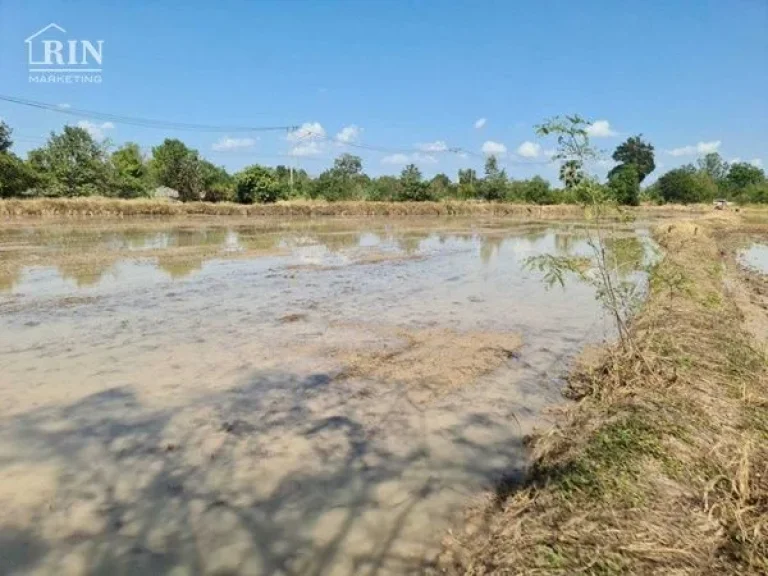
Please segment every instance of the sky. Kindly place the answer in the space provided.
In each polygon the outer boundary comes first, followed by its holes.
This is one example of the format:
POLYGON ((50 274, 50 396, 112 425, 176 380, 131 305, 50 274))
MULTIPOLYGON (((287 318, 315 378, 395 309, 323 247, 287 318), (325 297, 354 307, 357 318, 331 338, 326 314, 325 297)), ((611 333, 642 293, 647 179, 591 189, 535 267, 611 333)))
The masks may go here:
POLYGON ((640 133, 656 147, 657 175, 713 150, 727 159, 768 165, 768 0, 675 0, 631 2, 608 0, 467 1, 431 0, 419 1, 374 0, 184 1, 0 0, 0 95, 57 105, 59 110, 44 110, 0 101, 0 116, 14 129, 15 151, 21 155, 43 144, 49 133, 79 122, 98 138, 108 138, 113 147, 132 140, 148 151, 167 137, 180 138, 213 162, 234 171, 251 164, 293 164, 317 175, 344 151, 362 156, 365 171, 372 175, 398 172, 412 161, 428 176, 442 171, 454 180, 459 167, 482 169, 485 154, 498 154, 510 177, 523 178, 539 174, 554 181, 558 169, 549 159, 554 143, 536 138, 534 126, 553 115, 577 113, 594 121, 592 136, 607 158, 591 168, 601 176, 611 167, 610 154, 623 139, 640 133), (41 39, 102 41, 101 83, 30 83, 27 38, 51 23, 59 25, 32 40, 34 50, 42 49, 41 39), (161 129, 64 114, 75 109, 172 122, 221 126, 300 127, 291 131, 256 132, 161 129))

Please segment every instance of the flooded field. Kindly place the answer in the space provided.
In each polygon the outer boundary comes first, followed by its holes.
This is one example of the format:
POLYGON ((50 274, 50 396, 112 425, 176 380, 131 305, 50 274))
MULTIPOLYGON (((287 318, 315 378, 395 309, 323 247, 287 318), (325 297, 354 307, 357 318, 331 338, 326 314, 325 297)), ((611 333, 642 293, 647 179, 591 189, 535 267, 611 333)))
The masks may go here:
MULTIPOLYGON (((576 282, 546 291, 539 273, 524 269, 524 259, 537 254, 588 254, 582 227, 577 223, 412 218, 407 220, 159 221, 7 225, 0 232, 0 572, 55 574, 399 574, 419 571, 434 556, 445 533, 473 497, 525 463, 522 439, 536 425, 546 425, 546 408, 560 401, 560 380, 570 360, 586 346, 610 336, 609 324, 590 287, 576 282)), ((610 245, 639 266, 644 257, 644 231, 640 228, 620 230, 610 245)))
POLYGON ((763 274, 768 274, 768 245, 764 243, 755 243, 741 251, 739 255, 741 263, 748 267, 750 269, 763 274))

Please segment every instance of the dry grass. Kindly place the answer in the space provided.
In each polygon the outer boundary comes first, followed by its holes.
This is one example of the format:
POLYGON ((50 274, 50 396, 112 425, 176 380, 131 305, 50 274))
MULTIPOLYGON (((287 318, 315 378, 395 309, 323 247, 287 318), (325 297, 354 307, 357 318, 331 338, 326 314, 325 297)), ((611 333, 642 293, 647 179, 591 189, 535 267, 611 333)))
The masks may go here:
MULTIPOLYGON (((357 201, 328 203, 320 201, 288 201, 271 204, 246 205, 231 203, 220 203, 216 204, 203 202, 179 203, 165 200, 145 199, 128 200, 97 197, 81 198, 0 199, 0 217, 10 218, 25 217, 60 217, 71 218, 152 216, 159 217, 199 215, 220 216, 257 216, 278 217, 323 216, 497 216, 547 218, 579 218, 583 216, 583 209, 575 205, 558 205, 546 206, 468 201, 424 202, 379 202, 357 201)), ((650 206, 634 209, 637 213, 658 215, 688 213, 695 214, 711 211, 711 206, 650 206)))
POLYGON ((743 314, 724 281, 734 271, 727 252, 722 252, 715 238, 724 236, 738 224, 735 215, 658 226, 654 234, 667 254, 652 273, 650 298, 633 325, 636 353, 612 349, 596 367, 574 373, 569 390, 578 400, 558 427, 534 439, 532 471, 521 485, 502 485, 488 504, 470 511, 464 531, 449 536, 438 566, 447 573, 480 574, 500 573, 511 574, 678 574, 767 573, 768 569, 768 399, 764 357, 745 328, 743 314))

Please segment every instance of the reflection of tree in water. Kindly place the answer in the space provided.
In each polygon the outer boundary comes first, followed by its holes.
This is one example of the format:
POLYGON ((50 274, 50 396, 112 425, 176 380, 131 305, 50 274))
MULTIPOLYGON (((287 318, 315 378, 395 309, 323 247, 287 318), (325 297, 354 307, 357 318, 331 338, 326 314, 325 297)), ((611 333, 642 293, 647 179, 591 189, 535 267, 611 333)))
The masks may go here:
POLYGON ((331 252, 336 252, 344 249, 353 248, 359 246, 361 237, 361 233, 356 231, 354 232, 349 232, 328 234, 324 234, 317 236, 317 243, 323 245, 331 252))
POLYGON ((176 229, 171 232, 171 240, 170 244, 179 247, 212 246, 224 245, 228 232, 226 228, 205 228, 203 229, 176 229))
POLYGON ((521 235, 521 237, 530 242, 535 243, 541 240, 545 239, 549 232, 548 227, 536 227, 524 231, 521 235))
POLYGON ((237 244, 245 251, 270 251, 278 247, 283 239, 278 235, 263 233, 254 233, 251 231, 246 232, 242 231, 236 231, 237 244))
POLYGON ((489 263, 493 256, 498 254, 501 245, 504 239, 504 236, 493 234, 495 235, 484 235, 480 237, 481 242, 480 253, 481 262, 485 265, 489 263))
POLYGON ((645 246, 637 236, 628 236, 626 237, 612 237, 606 238, 604 242, 606 253, 606 261, 614 265, 619 276, 623 278, 630 274, 639 270, 643 267, 646 253, 645 246))
POLYGON ((20 281, 22 273, 22 266, 17 264, 4 267, 0 267, 0 292, 10 292, 16 284, 20 281))
POLYGON ((162 256, 158 256, 157 261, 157 266, 168 274, 172 280, 181 279, 197 271, 201 270, 204 261, 202 257, 194 257, 162 256))
POLYGON ((397 243, 400 249, 408 255, 411 255, 419 252, 422 241, 428 238, 430 234, 427 232, 409 232, 402 235, 397 238, 397 243))
POLYGON ((87 261, 82 260, 74 261, 65 261, 59 262, 56 266, 61 277, 65 280, 74 280, 78 288, 88 287, 93 286, 99 283, 103 276, 113 265, 112 261, 101 259, 87 261))
POLYGON ((574 238, 572 234, 567 232, 565 233, 554 233, 554 246, 557 253, 563 255, 569 255, 572 251, 574 242, 574 238))

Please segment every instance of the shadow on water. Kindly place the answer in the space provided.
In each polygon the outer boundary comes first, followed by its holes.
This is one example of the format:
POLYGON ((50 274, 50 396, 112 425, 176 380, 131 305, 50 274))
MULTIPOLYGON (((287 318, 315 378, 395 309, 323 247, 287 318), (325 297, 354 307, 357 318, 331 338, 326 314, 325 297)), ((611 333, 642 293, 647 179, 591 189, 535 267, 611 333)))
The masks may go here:
MULTIPOLYGON (((53 465, 51 499, 31 512, 27 509, 29 530, 14 531, 14 518, 6 517, 0 530, 0 572, 38 570, 43 573, 68 573, 61 567, 78 566, 91 574, 158 574, 181 566, 194 573, 322 574, 329 573, 367 574, 420 572, 430 562, 417 540, 430 531, 430 512, 443 507, 437 493, 471 473, 482 484, 512 463, 521 461, 522 447, 519 441, 492 443, 476 440, 477 433, 498 426, 493 420, 470 412, 440 432, 444 440, 456 446, 462 458, 436 458, 424 436, 423 422, 402 431, 411 439, 406 448, 377 435, 376 427, 354 419, 340 407, 336 415, 314 405, 334 379, 329 373, 300 378, 284 372, 257 372, 234 389, 198 398, 178 409, 149 410, 128 388, 113 388, 62 407, 42 408, 10 418, 0 429, 0 470, 7 466, 53 465), (281 468, 281 451, 303 451, 301 469, 281 468), (407 490, 391 493, 387 489, 411 475, 407 490), (414 523, 412 516, 417 511, 422 518, 414 523)), ((395 398, 381 415, 382 419, 401 417, 403 398, 395 398)))

